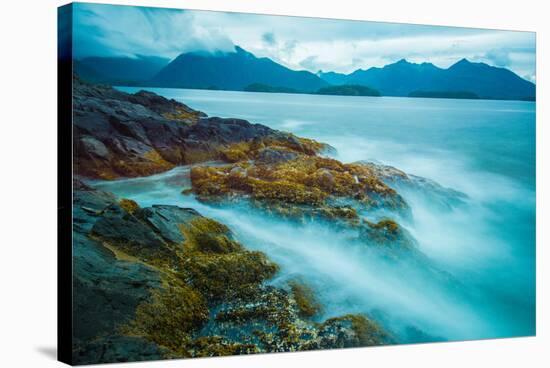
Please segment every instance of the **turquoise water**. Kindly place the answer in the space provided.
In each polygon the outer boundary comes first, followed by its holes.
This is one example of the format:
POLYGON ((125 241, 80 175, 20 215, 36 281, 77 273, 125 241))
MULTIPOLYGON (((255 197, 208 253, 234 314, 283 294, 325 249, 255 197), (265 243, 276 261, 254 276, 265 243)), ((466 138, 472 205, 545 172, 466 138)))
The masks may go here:
MULTIPOLYGON (((436 279, 414 264, 388 265, 374 255, 349 245, 345 234, 334 234, 316 223, 300 226, 274 220, 247 208, 212 208, 181 194, 181 188, 188 185, 185 167, 152 177, 96 184, 121 196, 133 198, 143 205, 166 203, 195 207, 204 214, 226 222, 247 247, 264 251, 282 266, 279 282, 291 277, 302 276, 313 285, 325 306, 324 317, 351 312, 364 312, 376 319, 394 334, 399 342, 472 339, 532 335, 535 331, 535 102, 325 96, 166 89, 149 89, 158 94, 181 101, 212 116, 237 117, 328 143, 338 149, 337 158, 346 162, 370 160, 398 167, 408 173, 426 177, 466 194, 469 198, 465 206, 445 211, 431 203, 430 198, 410 190, 402 193, 413 209, 413 222, 403 224, 416 239, 420 250, 427 255, 434 266, 448 273, 455 282, 436 279)), ((121 87, 125 91, 134 92, 138 89, 121 87)))

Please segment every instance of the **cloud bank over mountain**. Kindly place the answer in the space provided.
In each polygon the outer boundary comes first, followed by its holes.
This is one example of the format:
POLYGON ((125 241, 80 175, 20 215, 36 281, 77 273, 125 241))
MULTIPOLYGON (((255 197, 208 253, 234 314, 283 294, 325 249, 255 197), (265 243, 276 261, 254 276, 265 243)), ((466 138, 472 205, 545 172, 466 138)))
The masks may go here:
POLYGON ((75 58, 81 58, 93 56, 137 57, 141 55, 166 57, 173 58, 184 52, 203 51, 211 52, 220 51, 233 51, 235 46, 229 37, 225 34, 221 28, 201 24, 199 14, 183 10, 141 7, 118 6, 91 4, 75 4, 74 23, 79 25, 74 28, 75 58))
POLYGON ((327 70, 348 73, 360 68, 379 67, 404 58, 413 62, 430 62, 444 69, 462 58, 508 68, 528 80, 535 81, 535 34, 530 32, 504 31, 480 29, 372 22, 349 21, 326 19, 261 15, 234 13, 88 4, 75 4, 75 57, 80 58, 94 56, 124 56, 153 55, 172 59, 184 52, 198 51, 213 52, 230 52, 238 45, 260 57, 268 57, 290 68, 312 71, 327 70))

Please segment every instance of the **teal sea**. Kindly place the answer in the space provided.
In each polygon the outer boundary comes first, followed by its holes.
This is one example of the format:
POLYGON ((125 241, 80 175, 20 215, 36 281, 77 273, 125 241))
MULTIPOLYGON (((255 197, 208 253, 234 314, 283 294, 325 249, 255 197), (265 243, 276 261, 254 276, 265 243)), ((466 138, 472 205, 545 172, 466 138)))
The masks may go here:
MULTIPOLYGON (((232 206, 212 207, 180 193, 189 184, 185 166, 151 177, 94 183, 98 187, 135 200, 143 206, 154 204, 173 204, 195 208, 202 213, 226 223, 246 247, 263 251, 282 266, 275 283, 299 276, 313 286, 323 305, 323 318, 344 313, 366 313, 392 332, 397 342, 406 343, 447 340, 460 340, 535 335, 535 165, 535 102, 377 97, 353 97, 147 88, 168 98, 173 98, 212 116, 241 118, 330 144, 337 150, 336 158, 344 162, 367 160, 394 166, 408 173, 430 179, 467 195, 466 204, 451 209, 439 207, 430 201, 430 196, 410 190, 401 192, 412 208, 412 220, 402 223, 418 242, 418 247, 446 277, 433 277, 419 264, 405 262, 390 264, 347 242, 346 234, 331 232, 321 224, 298 225, 268 217, 254 209, 232 206)), ((135 92, 139 88, 119 87, 122 91, 135 92)))

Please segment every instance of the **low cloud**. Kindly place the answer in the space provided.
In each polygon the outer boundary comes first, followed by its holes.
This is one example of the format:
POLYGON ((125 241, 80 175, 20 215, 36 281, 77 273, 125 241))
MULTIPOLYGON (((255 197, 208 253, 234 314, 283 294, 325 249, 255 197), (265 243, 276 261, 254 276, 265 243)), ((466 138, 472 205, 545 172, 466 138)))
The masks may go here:
POLYGON ((282 53, 288 58, 292 57, 297 47, 298 43, 296 40, 289 40, 284 43, 284 45, 280 48, 280 52, 282 53))
POLYGON ((511 64, 511 60, 510 55, 508 51, 503 49, 495 49, 490 51, 485 54, 485 58, 486 58, 491 61, 496 66, 505 67, 510 65, 511 64))
POLYGON ((234 51, 234 45, 230 38, 224 33, 222 28, 210 27, 205 27, 198 22, 194 12, 172 9, 105 5, 77 3, 74 7, 74 50, 76 59, 88 56, 124 56, 135 57, 139 55, 151 55, 172 58, 183 52, 198 51, 214 52, 219 51, 234 51))
POLYGON ((302 67, 309 70, 322 70, 322 68, 320 68, 318 63, 317 60, 318 56, 312 55, 302 60, 299 64, 302 67))
POLYGON ((172 58, 183 52, 196 51, 234 51, 234 45, 238 45, 259 57, 268 57, 290 68, 304 68, 313 72, 320 69, 348 73, 360 68, 380 67, 404 58, 412 62, 430 62, 440 67, 446 68, 463 58, 508 68, 519 75, 535 77, 535 33, 451 27, 290 17, 204 11, 188 11, 169 9, 91 4, 75 4, 75 51, 77 57, 119 55, 129 56, 150 55, 172 58))
POLYGON ((276 44, 276 39, 274 33, 270 32, 267 32, 262 35, 262 41, 269 47, 275 46, 276 44))

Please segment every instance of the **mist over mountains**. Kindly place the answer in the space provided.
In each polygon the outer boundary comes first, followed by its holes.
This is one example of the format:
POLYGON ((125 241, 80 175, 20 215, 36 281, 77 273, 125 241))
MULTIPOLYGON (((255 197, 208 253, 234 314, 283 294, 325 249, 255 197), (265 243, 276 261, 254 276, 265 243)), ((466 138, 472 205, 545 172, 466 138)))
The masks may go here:
POLYGON ((269 86, 271 90, 301 93, 316 93, 321 89, 331 86, 363 86, 379 92, 381 96, 475 98, 517 100, 535 100, 536 85, 524 79, 506 68, 494 67, 484 63, 476 63, 463 59, 445 69, 430 63, 412 63, 404 59, 380 68, 359 69, 349 74, 319 71, 315 74, 308 71, 298 71, 290 69, 268 58, 259 58, 236 45, 235 52, 193 52, 183 53, 171 61, 165 58, 142 56, 136 58, 122 57, 90 57, 74 61, 75 72, 83 78, 91 81, 117 85, 128 85, 148 87, 185 88, 231 90, 242 91, 253 85, 269 86))
POLYGON ((139 56, 135 58, 123 57, 89 57, 79 60, 75 60, 74 65, 75 71, 83 78, 94 82, 98 82, 110 84, 135 84, 146 83, 158 73, 163 68, 170 63, 170 59, 153 56, 139 56))

